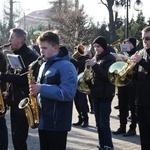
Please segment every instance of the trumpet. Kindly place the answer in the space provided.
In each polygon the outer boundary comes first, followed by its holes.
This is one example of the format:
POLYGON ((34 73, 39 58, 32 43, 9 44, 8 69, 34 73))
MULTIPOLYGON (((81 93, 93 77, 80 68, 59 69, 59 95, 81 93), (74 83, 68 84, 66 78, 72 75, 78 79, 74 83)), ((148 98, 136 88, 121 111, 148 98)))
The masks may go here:
POLYGON ((81 56, 85 56, 90 52, 92 45, 91 47, 91 43, 89 46, 84 46, 80 44, 80 45, 77 46, 73 49, 76 50, 74 54, 73 53, 72 58, 77 59, 81 56))

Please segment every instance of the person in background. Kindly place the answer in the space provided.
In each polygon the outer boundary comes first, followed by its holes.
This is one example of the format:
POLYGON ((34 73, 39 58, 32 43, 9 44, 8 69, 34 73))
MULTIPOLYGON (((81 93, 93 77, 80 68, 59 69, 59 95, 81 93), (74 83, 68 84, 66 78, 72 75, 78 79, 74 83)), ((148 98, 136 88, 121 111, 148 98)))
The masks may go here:
POLYGON ((150 99, 149 101, 150 95, 150 26, 148 26, 144 28, 141 33, 142 33, 143 48, 139 53, 134 55, 131 57, 134 63, 138 63, 139 64, 138 75, 138 79, 139 83, 138 85, 136 102, 137 108, 137 114, 139 129, 140 133, 141 149, 142 150, 149 150, 150 134, 150 120, 149 116, 150 112, 150 99))
MULTIPOLYGON (((5 113, 7 108, 5 107, 5 112, 1 113, 3 112, 0 112, 0 150, 7 150, 8 148, 8 133, 5 117, 5 113)), ((1 51, 0 49, 0 71, 4 73, 6 72, 7 65, 5 56, 4 55, 1 51)), ((2 91, 0 91, 2 95, 1 94, 2 98, 1 96, 2 99, 0 100, 4 102, 4 106, 7 106, 5 104, 5 100, 3 96, 3 93, 6 89, 6 83, 4 82, 0 82, 0 90, 2 91)))
POLYGON ((16 68, 12 68, 13 72, 9 73, 5 74, 7 73, 0 72, 0 80, 4 82, 7 82, 11 84, 9 90, 8 96, 7 98, 7 102, 10 107, 11 130, 12 135, 12 139, 13 145, 15 150, 27 150, 27 145, 26 141, 28 136, 28 129, 29 127, 27 119, 25 115, 25 111, 23 109, 19 109, 18 106, 19 102, 23 99, 29 96, 29 88, 27 74, 28 69, 28 65, 32 63, 33 61, 37 59, 37 57, 35 53, 30 49, 29 49, 26 44, 27 32, 20 28, 12 28, 10 31, 10 33, 8 41, 11 45, 11 49, 15 55, 20 55, 23 61, 25 66, 26 67, 19 71, 21 72, 16 72, 16 68))
POLYGON ((111 65, 115 62, 115 57, 110 54, 110 51, 112 51, 108 45, 106 40, 105 37, 101 36, 99 36, 93 40, 93 46, 96 54, 95 57, 97 58, 93 59, 90 59, 86 60, 86 65, 92 67, 93 77, 92 81, 90 86, 91 96, 93 100, 94 106, 94 112, 96 123, 99 141, 99 150, 103 149, 104 150, 113 150, 113 145, 111 132, 110 127, 110 121, 111 105, 113 98, 115 94, 115 86, 112 84, 110 82, 108 78, 108 70, 111 65))
MULTIPOLYGON (((118 91, 119 107, 119 114, 120 126, 117 130, 112 133, 116 135, 120 134, 123 134, 124 137, 136 135, 136 128, 137 120, 135 103, 136 97, 136 93, 138 74, 138 66, 135 66, 133 70, 133 74, 132 81, 128 84, 127 85, 122 87, 118 87, 118 91), (126 132, 127 119, 129 114, 129 109, 131 113, 131 123, 128 131, 126 132)), ((130 38, 124 40, 124 44, 129 44, 130 48, 130 50, 131 51, 127 52, 130 57, 136 52, 137 52, 137 48, 136 46, 137 40, 135 38, 131 37, 128 37, 130 38)))
POLYGON ((66 148, 68 130, 69 131, 71 130, 72 116, 73 104, 73 100, 75 95, 77 84, 77 75, 76 70, 74 66, 70 61, 70 56, 66 48, 63 46, 60 47, 59 42, 59 36, 51 31, 46 31, 38 37, 38 44, 40 48, 40 51, 45 61, 40 68, 38 78, 36 84, 30 85, 30 91, 34 94, 38 95, 40 103, 40 119, 38 129, 40 141, 40 150, 65 150, 66 148))
MULTIPOLYGON (((75 123, 73 123, 73 126, 80 126, 84 128, 84 127, 88 127, 89 123, 88 110, 88 106, 87 97, 85 93, 83 93, 77 89, 76 92, 76 96, 75 94, 74 101, 75 107, 78 113, 78 121, 75 123)), ((80 55, 76 58, 71 58, 71 60, 70 60, 74 65, 75 66, 78 73, 78 75, 83 72, 84 72, 85 66, 85 62, 88 58, 88 56, 86 55, 84 56, 80 55)), ((83 43, 81 45, 85 46, 85 48, 89 45, 85 42, 81 42, 83 43)), ((76 53, 78 50, 75 51, 75 52, 76 53)))

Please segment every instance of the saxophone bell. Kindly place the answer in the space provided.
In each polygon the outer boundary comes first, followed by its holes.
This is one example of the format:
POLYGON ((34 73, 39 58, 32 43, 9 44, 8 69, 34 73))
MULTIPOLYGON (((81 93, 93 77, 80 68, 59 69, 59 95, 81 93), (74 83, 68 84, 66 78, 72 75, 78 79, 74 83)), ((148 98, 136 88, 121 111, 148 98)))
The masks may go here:
POLYGON ((30 99, 28 98, 23 98, 25 99, 21 100, 18 106, 20 109, 24 109, 26 117, 27 117, 28 122, 29 126, 33 129, 37 128, 39 122, 37 121, 39 120, 34 120, 33 113, 33 112, 30 106, 30 99))

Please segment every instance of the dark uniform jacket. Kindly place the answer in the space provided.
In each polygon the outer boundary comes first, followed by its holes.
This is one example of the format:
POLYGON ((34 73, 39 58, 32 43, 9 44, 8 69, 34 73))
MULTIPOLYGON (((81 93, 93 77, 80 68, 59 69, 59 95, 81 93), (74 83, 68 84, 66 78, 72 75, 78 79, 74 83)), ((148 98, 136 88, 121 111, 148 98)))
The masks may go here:
POLYGON ((91 94, 94 101, 101 101, 101 99, 110 98, 112 98, 115 94, 115 86, 109 81, 108 76, 108 70, 111 65, 115 62, 115 57, 110 54, 110 50, 108 49, 104 50, 100 55, 97 55, 97 63, 92 67, 93 73, 94 71, 93 80, 91 86, 91 94))
POLYGON ((11 106, 18 107, 19 102, 26 97, 28 97, 29 93, 29 88, 27 74, 28 69, 28 65, 32 63, 33 61, 37 59, 37 55, 31 50, 28 48, 26 44, 25 44, 18 50, 13 52, 17 55, 19 55, 21 56, 23 61, 25 65, 25 68, 19 73, 21 74, 8 74, 2 73, 0 79, 1 80, 7 82, 12 83, 10 87, 9 92, 8 104, 11 106), (23 75, 22 75, 23 73, 27 73, 23 75))
POLYGON ((140 67, 139 65, 139 72, 138 76, 139 84, 137 94, 137 104, 143 107, 147 107, 150 108, 150 56, 149 58, 150 53, 150 49, 146 50, 142 50, 144 51, 143 58, 145 59, 141 59, 141 61, 139 63, 140 67))

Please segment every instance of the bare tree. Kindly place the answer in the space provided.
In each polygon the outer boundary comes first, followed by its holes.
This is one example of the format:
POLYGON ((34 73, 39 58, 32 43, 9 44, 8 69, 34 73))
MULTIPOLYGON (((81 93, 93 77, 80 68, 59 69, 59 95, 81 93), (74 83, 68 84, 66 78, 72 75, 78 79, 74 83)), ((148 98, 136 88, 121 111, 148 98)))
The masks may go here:
POLYGON ((112 7, 114 3, 114 0, 99 0, 101 4, 102 4, 107 8, 109 15, 109 27, 110 37, 110 41, 113 42, 115 40, 116 36, 116 30, 115 26, 117 19, 117 15, 119 14, 115 13, 115 17, 113 13, 112 7))
POLYGON ((53 21, 58 22, 58 24, 57 29, 61 32, 59 32, 61 39, 61 43, 65 45, 69 48, 72 53, 74 48, 74 47, 84 41, 89 42, 91 42, 91 39, 93 39, 93 36, 92 36, 94 32, 89 32, 90 28, 94 29, 93 28, 93 24, 91 20, 89 20, 88 16, 84 11, 84 6, 81 6, 79 9, 79 1, 77 0, 75 4, 70 0, 71 1, 65 1, 66 2, 65 4, 63 0, 62 2, 61 0, 61 5, 59 5, 60 3, 59 3, 60 1, 55 2, 54 6, 51 8, 56 10, 54 11, 56 12, 52 19, 53 21), (67 4, 67 8, 66 10, 66 6, 67 4), (67 42, 67 46, 66 44, 67 42))

